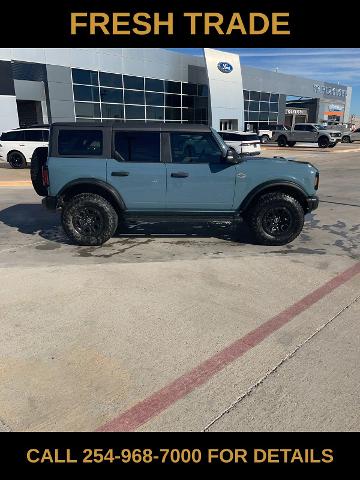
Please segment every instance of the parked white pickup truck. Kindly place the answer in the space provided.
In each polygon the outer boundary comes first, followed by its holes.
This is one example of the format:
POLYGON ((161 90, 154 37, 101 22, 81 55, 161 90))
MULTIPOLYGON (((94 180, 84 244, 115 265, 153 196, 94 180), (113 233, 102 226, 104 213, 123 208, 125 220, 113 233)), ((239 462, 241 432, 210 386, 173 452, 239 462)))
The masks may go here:
POLYGON ((257 133, 260 139, 262 144, 267 143, 273 139, 273 136, 276 131, 289 130, 287 129, 289 128, 284 125, 277 124, 275 125, 270 125, 265 129, 263 128, 258 130, 257 133))
POLYGON ((341 140, 342 132, 337 130, 330 130, 322 125, 313 123, 297 123, 292 130, 284 130, 275 132, 272 140, 278 143, 278 147, 287 147, 285 146, 293 147, 297 142, 310 143, 317 143, 320 148, 334 147, 341 140))

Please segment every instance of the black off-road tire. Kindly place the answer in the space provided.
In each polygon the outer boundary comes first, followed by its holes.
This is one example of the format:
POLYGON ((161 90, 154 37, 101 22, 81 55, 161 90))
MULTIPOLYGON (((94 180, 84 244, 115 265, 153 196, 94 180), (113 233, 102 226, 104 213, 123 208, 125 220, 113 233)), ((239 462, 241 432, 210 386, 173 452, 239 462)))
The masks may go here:
POLYGON ((352 143, 351 138, 349 135, 344 135, 346 136, 343 136, 341 141, 343 142, 341 143, 352 143))
POLYGON ((13 151, 8 154, 7 159, 8 162, 11 167, 11 168, 18 169, 23 169, 27 166, 26 160, 24 156, 21 152, 17 151, 13 151))
POLYGON ((293 241, 299 235, 302 230, 304 222, 304 212, 302 207, 298 201, 291 195, 279 192, 275 192, 262 195, 251 209, 247 216, 247 222, 256 242, 263 245, 284 245, 293 241), (283 224, 274 222, 274 227, 269 226, 269 218, 271 219, 273 214, 276 219, 276 215, 283 216, 283 224), (287 228, 283 227, 288 224, 287 228))
POLYGON ((64 206, 62 212, 62 225, 65 232, 71 240, 80 245, 87 246, 96 246, 101 245, 110 239, 114 234, 118 225, 118 216, 114 208, 106 199, 99 195, 91 193, 83 193, 72 197, 64 206))
POLYGON ((296 144, 296 142, 294 141, 289 141, 287 142, 289 147, 294 147, 296 144))
POLYGON ((260 138, 261 144, 265 144, 269 142, 270 141, 270 137, 266 134, 263 134, 260 138))
POLYGON ((42 168, 45 164, 47 160, 47 156, 48 150, 46 147, 40 147, 35 150, 32 156, 31 163, 30 171, 33 187, 36 192, 39 196, 47 196, 47 188, 43 185, 42 176, 42 168))
POLYGON ((279 147, 286 147, 287 145, 287 140, 285 136, 282 135, 278 138, 277 143, 279 147))
POLYGON ((319 148, 326 148, 328 147, 330 143, 329 139, 325 136, 323 136, 318 139, 318 144, 319 148))

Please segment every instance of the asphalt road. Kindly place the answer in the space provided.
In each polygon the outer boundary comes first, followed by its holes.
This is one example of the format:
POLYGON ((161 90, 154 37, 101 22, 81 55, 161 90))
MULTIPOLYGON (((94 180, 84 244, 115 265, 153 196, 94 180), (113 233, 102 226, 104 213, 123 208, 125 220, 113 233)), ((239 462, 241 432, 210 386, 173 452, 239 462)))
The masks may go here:
POLYGON ((29 172, 0 168, 0 274, 1 282, 0 315, 3 341, 0 346, 0 430, 196 430, 359 430, 359 366, 360 222, 360 145, 352 144, 325 150, 304 146, 283 150, 268 145, 262 155, 280 155, 313 162, 320 170, 320 208, 307 217, 303 233, 292 244, 282 247, 264 247, 253 244, 245 225, 239 238, 235 238, 228 224, 192 226, 180 225, 133 224, 102 247, 81 247, 70 244, 62 231, 58 215, 43 210, 38 197, 27 183, 29 172))

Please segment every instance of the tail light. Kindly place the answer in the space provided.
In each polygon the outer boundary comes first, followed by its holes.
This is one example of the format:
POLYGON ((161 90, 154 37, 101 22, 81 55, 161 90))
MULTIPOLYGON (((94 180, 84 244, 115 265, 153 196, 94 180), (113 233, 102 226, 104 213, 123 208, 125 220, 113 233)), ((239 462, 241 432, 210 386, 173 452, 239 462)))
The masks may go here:
POLYGON ((315 181, 314 188, 316 190, 318 190, 319 184, 319 173, 317 172, 315 177, 315 181))
POLYGON ((46 166, 42 166, 42 182, 44 187, 49 187, 49 174, 47 166, 45 165, 46 166))

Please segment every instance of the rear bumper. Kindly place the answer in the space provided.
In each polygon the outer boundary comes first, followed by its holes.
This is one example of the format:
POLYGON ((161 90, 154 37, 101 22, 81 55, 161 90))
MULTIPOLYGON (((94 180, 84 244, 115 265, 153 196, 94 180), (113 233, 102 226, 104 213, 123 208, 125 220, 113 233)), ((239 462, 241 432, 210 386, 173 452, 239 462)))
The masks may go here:
POLYGON ((53 211, 57 209, 58 200, 57 197, 49 196, 42 198, 42 204, 45 208, 49 210, 53 210, 53 211))
POLYGON ((310 212, 317 209, 319 205, 319 198, 316 196, 311 196, 306 199, 307 201, 307 211, 310 212))
POLYGON ((243 152, 239 155, 244 156, 253 156, 260 155, 261 151, 254 151, 252 152, 243 152))

